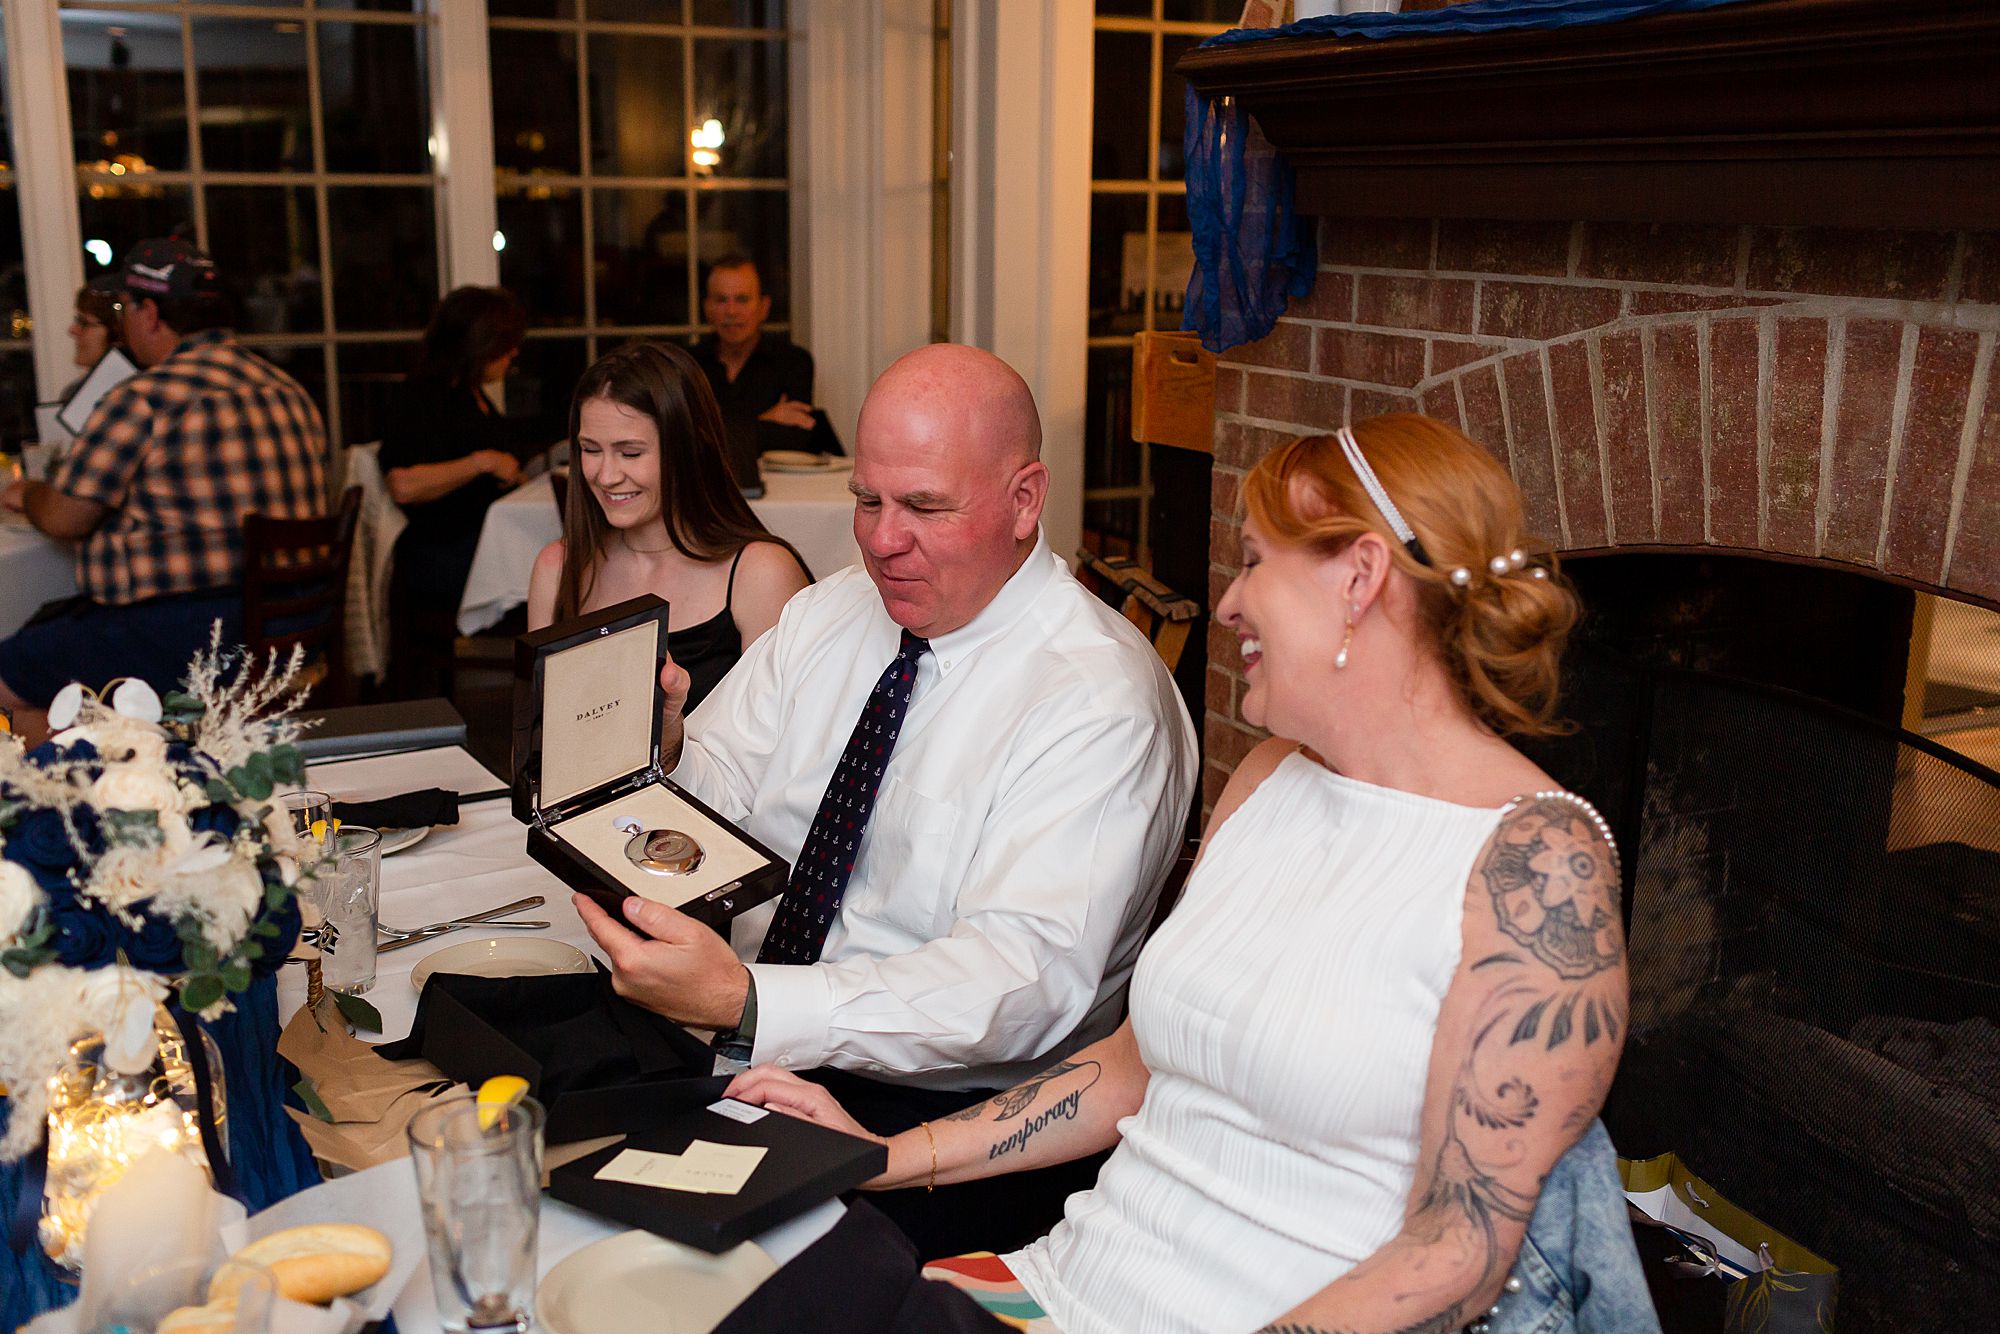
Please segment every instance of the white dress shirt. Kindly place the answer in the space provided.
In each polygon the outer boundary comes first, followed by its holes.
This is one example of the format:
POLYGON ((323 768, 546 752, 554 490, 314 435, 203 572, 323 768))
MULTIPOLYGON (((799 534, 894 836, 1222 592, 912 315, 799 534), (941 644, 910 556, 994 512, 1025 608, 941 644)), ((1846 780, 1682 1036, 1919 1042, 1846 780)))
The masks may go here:
MULTIPOLYGON (((1198 765, 1192 725, 1174 684, 1145 638, 1083 588, 1042 540, 995 598, 965 627, 934 639, 920 662, 909 708, 820 962, 806 966, 749 963, 759 998, 753 1061, 806 1069, 828 1064, 936 1088, 1005 1087, 1116 1028, 1126 984, 1161 884, 1180 842, 1198 765)), ((901 636, 864 569, 856 565, 800 592, 688 720, 686 745, 673 778, 789 861, 796 859, 850 734, 901 636)), ((776 910, 775 902, 739 917, 731 937, 741 958, 752 961, 776 910)))

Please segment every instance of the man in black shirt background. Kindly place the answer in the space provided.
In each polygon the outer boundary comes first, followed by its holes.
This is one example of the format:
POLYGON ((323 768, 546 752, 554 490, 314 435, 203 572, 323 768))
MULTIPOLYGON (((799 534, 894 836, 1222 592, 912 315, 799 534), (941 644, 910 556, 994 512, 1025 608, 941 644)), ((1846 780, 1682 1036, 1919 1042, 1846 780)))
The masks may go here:
POLYGON ((826 419, 812 404, 814 369, 811 354, 780 335, 763 331, 772 305, 755 261, 745 254, 731 253, 717 260, 708 271, 702 311, 712 331, 695 343, 692 352, 708 377, 731 431, 754 430, 758 453, 780 449, 836 454, 845 452, 826 419))

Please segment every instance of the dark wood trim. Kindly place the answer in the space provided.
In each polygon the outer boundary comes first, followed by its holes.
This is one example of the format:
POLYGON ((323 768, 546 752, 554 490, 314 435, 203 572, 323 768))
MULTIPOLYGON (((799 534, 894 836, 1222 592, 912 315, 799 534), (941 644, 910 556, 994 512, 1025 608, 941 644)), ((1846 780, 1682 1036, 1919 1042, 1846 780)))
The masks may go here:
POLYGON ((1300 208, 1323 215, 1558 219, 1950 228, 2000 228, 2000 4, 1990 0, 1752 0, 1709 11, 1555 30, 1385 39, 1282 38, 1191 51, 1175 66, 1198 91, 1238 98, 1298 170, 1300 208))

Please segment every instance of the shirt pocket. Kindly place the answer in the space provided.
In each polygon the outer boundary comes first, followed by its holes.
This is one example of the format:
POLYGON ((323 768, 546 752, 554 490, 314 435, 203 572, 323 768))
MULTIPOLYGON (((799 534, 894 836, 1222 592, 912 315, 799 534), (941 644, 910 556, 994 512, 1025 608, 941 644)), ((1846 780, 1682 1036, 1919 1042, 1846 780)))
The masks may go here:
POLYGON ((953 804, 927 796, 892 776, 885 780, 868 823, 864 858, 844 899, 845 909, 928 940, 946 934, 955 906, 958 885, 947 882, 959 813, 953 804))

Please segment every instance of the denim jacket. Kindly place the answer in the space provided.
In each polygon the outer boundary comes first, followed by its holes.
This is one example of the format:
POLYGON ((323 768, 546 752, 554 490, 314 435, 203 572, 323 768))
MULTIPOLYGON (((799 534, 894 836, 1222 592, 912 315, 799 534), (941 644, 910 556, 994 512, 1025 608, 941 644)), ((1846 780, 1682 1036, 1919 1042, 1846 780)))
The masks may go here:
POLYGON ((1583 1137, 1561 1158, 1542 1189, 1507 1289, 1497 1304, 1497 1313, 1483 1320, 1488 1334, 1661 1334, 1632 1238, 1625 1197, 1612 1144, 1601 1122, 1594 1121, 1583 1137))

